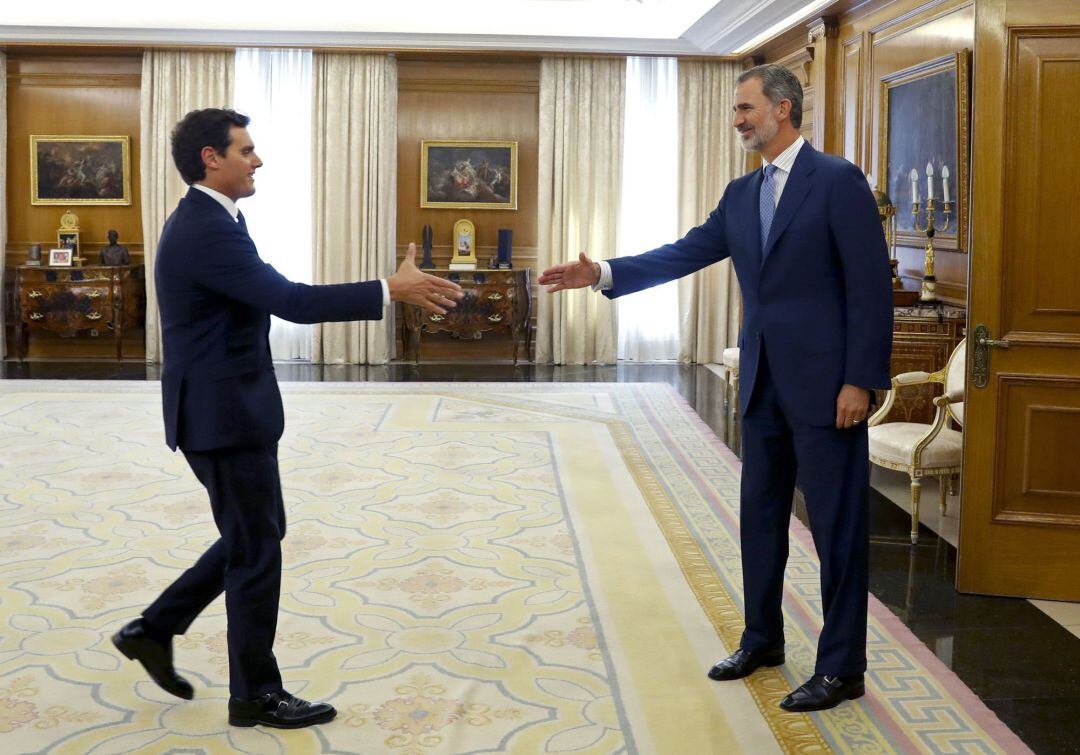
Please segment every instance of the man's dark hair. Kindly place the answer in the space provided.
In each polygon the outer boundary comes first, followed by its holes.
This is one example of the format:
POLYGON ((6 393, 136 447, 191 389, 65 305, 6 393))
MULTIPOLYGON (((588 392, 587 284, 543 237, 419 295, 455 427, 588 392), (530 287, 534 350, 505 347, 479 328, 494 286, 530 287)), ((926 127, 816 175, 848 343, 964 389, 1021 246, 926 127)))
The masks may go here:
POLYGON ((803 95, 802 86, 793 72, 785 66, 778 64, 764 64, 744 71, 736 81, 740 84, 751 78, 761 79, 763 95, 775 106, 785 99, 789 100, 791 104, 791 109, 789 117, 792 124, 797 130, 801 127, 803 111, 803 95))
POLYGON ((230 128, 234 126, 244 128, 251 122, 249 117, 230 109, 213 108, 190 111, 174 128, 171 134, 171 149, 174 162, 185 182, 189 185, 206 178, 206 173, 201 154, 204 147, 211 146, 219 154, 224 155, 230 142, 230 128))

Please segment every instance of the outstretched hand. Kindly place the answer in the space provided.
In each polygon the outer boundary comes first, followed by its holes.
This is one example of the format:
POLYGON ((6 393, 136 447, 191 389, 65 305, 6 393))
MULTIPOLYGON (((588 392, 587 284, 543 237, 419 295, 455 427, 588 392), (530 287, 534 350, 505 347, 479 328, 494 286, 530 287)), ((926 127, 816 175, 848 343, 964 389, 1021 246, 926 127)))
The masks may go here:
POLYGON ((574 289, 589 286, 594 286, 600 279, 600 265, 592 261, 585 253, 581 252, 577 261, 553 266, 543 271, 538 279, 540 285, 549 286, 547 292, 552 293, 566 289, 574 289))
POLYGON ((437 314, 445 314, 448 308, 455 307, 464 294, 458 284, 423 272, 415 265, 416 253, 416 243, 410 243, 406 255, 397 271, 386 279, 392 301, 401 301, 419 306, 437 314))

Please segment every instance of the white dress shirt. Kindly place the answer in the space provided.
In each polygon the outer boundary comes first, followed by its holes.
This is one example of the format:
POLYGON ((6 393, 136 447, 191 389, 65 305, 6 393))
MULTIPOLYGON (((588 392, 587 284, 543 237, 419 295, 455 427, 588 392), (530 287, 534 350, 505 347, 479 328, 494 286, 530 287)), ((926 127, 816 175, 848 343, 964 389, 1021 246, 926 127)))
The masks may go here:
MULTIPOLYGON (((201 184, 195 183, 193 187, 203 192, 214 199, 228 211, 234 222, 239 222, 239 211, 235 202, 224 194, 207 186, 201 184)), ((383 296, 383 304, 384 308, 389 306, 391 302, 388 284, 385 279, 380 279, 383 296)))
MULTIPOLYGON (((769 164, 775 165, 776 169, 773 176, 775 186, 774 199, 777 207, 796 158, 806 140, 802 136, 798 136, 796 140, 787 148, 771 163, 763 158, 762 170, 769 164)), ((594 291, 608 290, 614 286, 610 264, 605 260, 598 260, 600 271, 600 277, 597 283, 592 287, 594 291)))

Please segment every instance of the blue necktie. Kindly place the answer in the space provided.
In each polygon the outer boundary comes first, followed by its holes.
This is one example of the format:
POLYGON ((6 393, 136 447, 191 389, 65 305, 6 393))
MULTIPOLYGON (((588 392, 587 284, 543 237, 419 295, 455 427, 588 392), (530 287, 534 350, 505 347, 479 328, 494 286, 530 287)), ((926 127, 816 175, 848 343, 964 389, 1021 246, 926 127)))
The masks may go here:
POLYGON ((764 179, 761 185, 759 199, 760 229, 762 262, 764 262, 768 238, 776 207, 775 198, 776 185, 774 175, 777 166, 769 163, 764 170, 764 179))
POLYGON ((244 231, 247 232, 247 226, 246 221, 242 213, 238 211, 237 222, 244 231))

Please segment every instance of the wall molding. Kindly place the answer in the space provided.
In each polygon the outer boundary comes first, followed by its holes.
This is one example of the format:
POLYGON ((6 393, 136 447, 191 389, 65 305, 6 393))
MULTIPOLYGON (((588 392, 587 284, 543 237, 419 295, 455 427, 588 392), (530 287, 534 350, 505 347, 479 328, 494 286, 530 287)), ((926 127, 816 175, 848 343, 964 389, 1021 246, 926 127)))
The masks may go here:
POLYGON ((43 72, 10 74, 8 78, 9 85, 44 87, 85 88, 101 87, 106 88, 141 88, 141 74, 74 74, 43 72))
POLYGON ((420 78, 414 79, 399 77, 398 90, 403 91, 438 92, 480 92, 534 94, 539 94, 539 82, 505 80, 445 78, 420 78))

